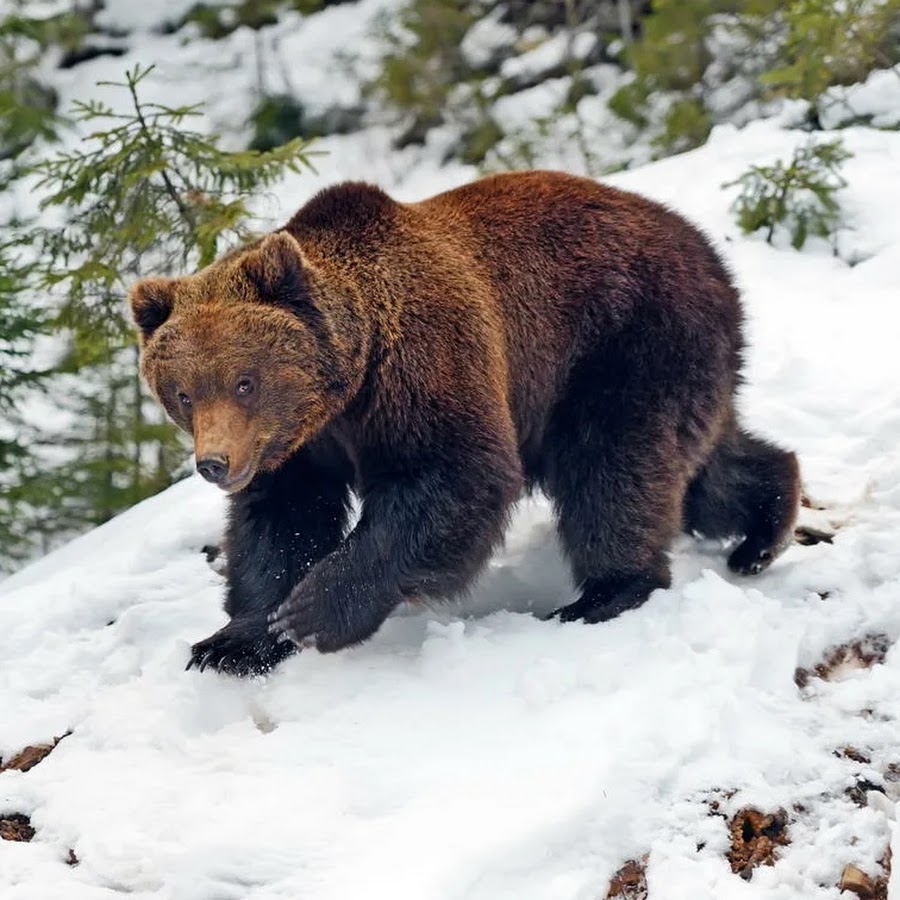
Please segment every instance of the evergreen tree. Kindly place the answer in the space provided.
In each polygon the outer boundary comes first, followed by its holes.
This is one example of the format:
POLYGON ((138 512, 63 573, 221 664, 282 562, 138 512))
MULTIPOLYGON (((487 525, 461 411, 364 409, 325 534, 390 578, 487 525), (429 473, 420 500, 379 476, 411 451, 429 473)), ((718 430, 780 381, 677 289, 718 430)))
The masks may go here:
POLYGON ((850 157, 840 140, 826 142, 812 142, 797 148, 789 162, 779 160, 768 166, 753 166, 737 180, 727 183, 723 187, 741 186, 741 191, 733 205, 740 226, 745 233, 752 233, 762 229, 766 230, 766 241, 771 244, 778 228, 782 226, 789 230, 792 246, 801 250, 810 235, 826 238, 832 237, 840 223, 840 205, 835 195, 847 184, 838 169, 850 157))
POLYGON ((784 33, 778 65, 762 76, 762 83, 778 93, 807 100, 815 113, 817 103, 828 88, 837 84, 848 84, 863 80, 872 69, 896 65, 900 56, 900 0, 839 0, 792 0, 783 11, 784 33))
POLYGON ((29 492, 22 489, 34 471, 34 459, 20 405, 29 395, 41 389, 49 372, 38 367, 35 360, 36 341, 50 329, 48 315, 33 303, 30 289, 34 279, 34 264, 26 261, 27 247, 23 247, 20 238, 14 237, 0 244, 0 571, 40 549, 33 527, 34 504, 29 501, 29 492))

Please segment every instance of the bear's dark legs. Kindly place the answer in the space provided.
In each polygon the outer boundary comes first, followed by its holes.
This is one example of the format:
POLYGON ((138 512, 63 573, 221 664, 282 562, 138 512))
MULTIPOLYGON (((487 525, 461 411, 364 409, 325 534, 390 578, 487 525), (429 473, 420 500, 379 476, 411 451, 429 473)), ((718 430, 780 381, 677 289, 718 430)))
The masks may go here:
POLYGON ((289 637, 294 644, 314 643, 321 652, 334 651, 370 638, 400 601, 429 597, 444 598, 462 592, 489 558, 490 552, 501 541, 509 507, 519 497, 523 478, 514 446, 497 448, 485 455, 464 440, 457 445, 448 440, 440 461, 432 461, 413 476, 397 472, 364 491, 363 510, 360 522, 339 548, 317 564, 271 617, 273 632, 289 637))
POLYGON ((757 574, 766 568, 785 548, 791 539, 800 497, 800 483, 798 466, 795 455, 750 435, 735 427, 728 430, 709 458, 693 479, 684 498, 684 529, 712 538, 744 538, 728 558, 729 569, 742 574, 757 574))
POLYGON ((267 615, 283 601, 312 565, 338 547, 347 523, 350 471, 346 461, 325 458, 316 447, 302 449, 276 472, 259 474, 247 488, 232 497, 226 536, 227 588, 225 608, 232 620, 209 638, 194 645, 188 666, 209 667, 238 674, 261 672, 272 667, 296 649, 290 642, 278 642, 268 631, 267 615))
POLYGON ((669 561, 666 552, 678 528, 683 480, 669 461, 652 453, 658 439, 649 431, 630 434, 628 442, 599 437, 586 442, 586 431, 568 441, 561 435, 550 457, 544 487, 553 500, 558 516, 558 532, 581 593, 578 601, 557 611, 563 621, 583 620, 592 623, 606 620, 643 603, 654 589, 670 585, 669 561))
POLYGON ((678 405, 677 386, 645 373, 637 379, 627 353, 615 358, 596 358, 577 368, 568 389, 552 415, 544 436, 542 486, 556 507, 559 535, 581 594, 576 602, 553 613, 565 621, 600 622, 642 604, 654 589, 670 586, 668 550, 681 525, 683 497, 687 482, 686 469, 704 437, 702 423, 713 417, 693 399, 678 405), (679 427, 682 418, 698 424, 695 428, 679 427))

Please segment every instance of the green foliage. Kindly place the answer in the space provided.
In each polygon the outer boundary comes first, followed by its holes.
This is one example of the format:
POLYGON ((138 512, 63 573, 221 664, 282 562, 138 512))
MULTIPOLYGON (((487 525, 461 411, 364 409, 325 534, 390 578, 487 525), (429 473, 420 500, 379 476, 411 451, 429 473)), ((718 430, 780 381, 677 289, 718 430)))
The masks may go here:
POLYGON ((487 114, 463 134, 457 156, 461 162, 470 165, 477 165, 483 162, 489 151, 504 137, 504 133, 496 121, 487 114))
POLYGON ((268 151, 284 144, 297 137, 307 139, 323 136, 315 133, 318 129, 311 128, 307 121, 304 106, 290 95, 264 95, 257 104, 250 119, 254 133, 250 145, 251 150, 268 151))
POLYGON ((711 17, 714 13, 731 11, 737 4, 728 0, 694 0, 688 3, 683 0, 653 0, 651 14, 643 20, 641 39, 632 46, 629 54, 631 63, 645 90, 689 90, 700 80, 710 59, 706 44, 712 26, 711 17))
MULTIPOLYGON (((50 47, 56 47, 63 50, 71 50, 79 48, 93 27, 91 19, 92 11, 88 8, 80 9, 76 6, 71 10, 37 18, 14 12, 0 22, 0 34, 9 39, 23 39, 31 42, 44 50, 50 47)), ((30 7, 23 3, 17 5, 23 10, 30 7)))
POLYGON ((638 127, 642 128, 649 124, 645 110, 645 106, 650 94, 650 90, 645 81, 636 78, 619 87, 609 99, 608 106, 616 115, 638 127))
MULTIPOLYGON (((670 92, 676 94, 675 103, 669 110, 662 132, 657 138, 656 145, 668 152, 677 152, 704 142, 709 131, 708 115, 701 114, 704 107, 704 75, 712 58, 709 47, 709 40, 717 23, 723 22, 723 16, 730 16, 731 27, 747 33, 748 54, 759 53, 757 44, 747 30, 776 13, 781 0, 653 0, 650 13, 642 20, 640 37, 628 49, 626 56, 635 73, 635 79, 617 92, 609 102, 610 110, 641 128, 650 125, 646 103, 654 92, 670 92)), ((739 59, 733 62, 739 69, 743 61, 739 59)))
POLYGON ((156 271, 175 271, 191 265, 206 265, 214 259, 223 241, 246 237, 247 195, 276 182, 286 170, 297 171, 311 166, 308 144, 298 138, 269 151, 222 151, 214 139, 187 128, 189 120, 200 115, 198 107, 174 107, 140 101, 137 87, 152 69, 136 68, 126 74, 126 83, 102 83, 129 91, 133 109, 121 114, 99 101, 77 102, 73 115, 79 121, 92 124, 96 130, 75 150, 61 153, 33 167, 46 194, 41 207, 62 207, 70 216, 65 226, 41 234, 43 257, 52 261, 46 279, 65 290, 62 323, 85 322, 115 338, 131 331, 119 313, 125 284, 150 263, 156 271))
POLYGON ((365 94, 378 98, 390 109, 412 122, 409 131, 411 139, 420 139, 426 129, 442 121, 452 89, 471 75, 460 48, 465 33, 477 18, 477 10, 458 0, 410 0, 393 18, 383 17, 377 37, 384 48, 379 73, 365 87, 365 94))
POLYGON ((790 232, 792 246, 801 250, 809 235, 830 238, 840 222, 840 206, 835 194, 847 184, 839 172, 840 166, 850 157, 840 140, 822 143, 810 143, 797 149, 787 163, 781 160, 769 166, 754 166, 739 178, 722 187, 741 186, 741 191, 733 205, 739 225, 746 234, 766 228, 766 241, 771 243, 777 227, 783 224, 790 232))
POLYGON ((218 40, 226 37, 240 27, 247 27, 257 30, 267 26, 276 24, 280 13, 291 10, 307 15, 317 12, 325 6, 329 5, 328 0, 233 0, 227 3, 211 3, 199 2, 189 9, 180 19, 169 26, 169 30, 176 31, 189 24, 197 28, 202 37, 212 40, 218 40))
POLYGON ((816 125, 818 103, 830 86, 861 81, 876 67, 894 66, 900 59, 900 0, 729 0, 653 0, 651 13, 643 19, 640 37, 626 54, 635 71, 635 80, 618 91, 608 103, 614 113, 640 127, 658 127, 650 118, 647 101, 655 91, 675 95, 654 145, 667 152, 677 152, 704 142, 710 128, 708 66, 711 61, 709 40, 716 26, 730 33, 734 40, 724 78, 740 75, 754 84, 757 97, 777 95, 807 100, 811 105, 810 121, 816 125))
POLYGON ((781 64, 762 76, 762 83, 778 93, 815 102, 830 86, 861 81, 873 69, 879 66, 893 66, 898 60, 898 37, 895 29, 900 19, 900 0, 886 0, 879 2, 864 0, 793 0, 784 8, 783 15, 786 30, 781 49, 781 64))
POLYGON ((276 8, 284 4, 277 3, 270 0, 246 0, 242 2, 228 5, 198 3, 185 14, 176 27, 182 27, 187 24, 194 24, 204 38, 215 40, 223 38, 244 25, 256 29, 277 23, 276 8))
POLYGON ((33 493, 22 489, 35 463, 27 427, 20 413, 20 403, 45 387, 50 373, 35 362, 36 341, 50 331, 50 315, 34 302, 36 265, 30 260, 26 238, 10 227, 9 237, 0 244, 0 423, 0 565, 0 571, 25 558, 41 545, 35 541, 33 493))
POLYGON ((583 72, 577 60, 571 60, 571 82, 562 105, 563 112, 570 113, 577 112, 579 102, 586 97, 595 96, 597 92, 593 83, 583 72))
POLYGON ((59 123, 56 115, 57 97, 55 91, 41 84, 35 74, 46 37, 37 26, 46 27, 45 23, 35 23, 21 16, 12 15, 0 20, 0 160, 15 158, 38 138, 53 139, 59 123))
POLYGON ((694 97, 683 97, 678 99, 669 107, 664 120, 663 131, 652 140, 653 145, 664 150, 668 153, 680 153, 700 146, 707 140, 711 127, 711 122, 702 101, 694 97))
POLYGON ((38 382, 45 373, 31 364, 35 339, 49 330, 49 317, 46 311, 37 307, 32 296, 35 278, 36 264, 25 259, 27 247, 20 236, 15 235, 0 244, 0 414, 7 418, 14 409, 22 389, 38 382))

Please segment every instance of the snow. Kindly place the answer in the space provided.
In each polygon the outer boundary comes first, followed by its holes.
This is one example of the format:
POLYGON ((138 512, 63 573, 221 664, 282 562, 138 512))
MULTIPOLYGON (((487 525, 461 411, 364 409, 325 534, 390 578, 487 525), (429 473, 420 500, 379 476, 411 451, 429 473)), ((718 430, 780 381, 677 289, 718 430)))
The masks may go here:
MULTIPOLYGON (((720 125, 703 148, 607 179, 670 204, 702 226, 725 254, 745 294, 749 347, 741 406, 747 427, 798 450, 808 496, 826 509, 802 513, 809 524, 838 526, 833 544, 794 545, 770 570, 752 581, 728 573, 720 547, 684 537, 674 549, 675 585, 610 624, 587 626, 542 622, 534 616, 572 595, 545 499, 521 503, 504 547, 465 603, 399 611, 368 644, 330 656, 304 651, 264 679, 241 681, 184 669, 190 644, 222 625, 222 580, 200 551, 221 535, 225 501, 213 487, 191 477, 0 583, 0 756, 72 731, 34 770, 0 773, 0 813, 25 812, 38 832, 32 843, 0 845, 0 883, 4 900, 98 900, 126 893, 140 900, 333 900, 366 896, 396 900, 595 900, 624 861, 647 854, 650 895, 668 900, 837 900, 840 872, 849 862, 872 874, 898 828, 893 816, 900 786, 884 774, 900 757, 896 736, 900 699, 900 365, 896 285, 900 279, 900 134, 858 126, 839 132, 852 152, 842 202, 849 218, 835 256, 823 241, 800 253, 740 234, 728 209, 736 189, 720 188, 752 165, 788 156, 808 135, 786 128, 797 111, 787 108, 781 117, 738 128, 720 125), (746 805, 788 811, 790 840, 775 867, 760 867, 747 883, 729 871, 726 820, 708 813, 714 799, 727 817, 746 805), (884 663, 796 686, 795 669, 812 669, 833 647, 874 634, 887 636, 884 663), (885 787, 885 796, 859 808, 843 793, 862 778, 885 787), (851 745, 872 763, 856 763, 839 753, 851 745), (65 865, 71 848, 80 864, 65 865)), ((359 134, 323 140, 318 176, 293 176, 263 203, 266 218, 281 220, 323 183, 346 177, 377 179, 407 200, 468 180, 473 170, 439 163, 450 134, 435 131, 424 148, 393 152, 387 131, 374 126, 359 134)), ((160 60, 155 91, 181 102, 210 95, 219 121, 233 120, 251 85, 248 34, 238 31, 223 44, 181 47, 174 39, 147 35, 142 58, 160 60), (213 51, 228 62, 193 80, 213 51)), ((338 19, 326 30, 308 19, 317 48, 291 44, 291 76, 340 43, 338 19)), ((88 78, 117 76, 139 53, 91 62, 88 78)), ((88 92, 78 68, 58 75, 66 99, 88 92)))
POLYGON ((561 65, 568 59, 584 59, 592 52, 597 43, 597 35, 583 30, 571 37, 564 32, 560 32, 546 39, 533 48, 517 56, 505 60, 501 66, 501 74, 506 78, 534 78, 561 65))
POLYGON ((497 54, 513 47, 518 36, 516 29, 512 26, 501 21, 504 11, 501 7, 497 7, 470 27, 464 36, 459 48, 467 62, 474 67, 486 67, 495 59, 497 54))
MULTIPOLYGON (((139 3, 132 0, 105 0, 97 17, 98 24, 107 29, 126 32, 158 30, 161 23, 172 24, 181 21, 188 12, 198 5, 197 0, 153 0, 149 2, 139 3)), ((205 0, 204 6, 212 7, 225 5, 221 0, 205 0)))
POLYGON ((821 118, 823 127, 833 128, 868 117, 875 127, 896 129, 900 124, 900 71, 894 69, 873 71, 865 82, 847 87, 834 87, 829 90, 822 104, 821 118))

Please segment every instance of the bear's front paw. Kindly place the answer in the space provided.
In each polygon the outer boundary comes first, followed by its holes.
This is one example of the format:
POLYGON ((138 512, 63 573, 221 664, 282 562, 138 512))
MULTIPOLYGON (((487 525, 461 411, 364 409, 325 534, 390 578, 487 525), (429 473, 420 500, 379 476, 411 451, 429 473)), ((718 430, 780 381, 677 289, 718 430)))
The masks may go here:
POLYGON ((334 617, 322 601, 301 592, 295 592, 269 616, 269 631, 273 638, 283 643, 292 644, 299 648, 314 646, 321 650, 328 649, 339 649, 341 645, 332 646, 335 642, 333 638, 329 639, 336 629, 333 625, 334 617))
POLYGON ((239 619, 233 620, 210 637, 193 645, 190 659, 185 669, 196 667, 202 671, 209 667, 219 672, 242 676, 265 673, 294 651, 294 646, 288 641, 279 642, 267 629, 265 619, 239 619))
POLYGON ((365 607, 362 603, 354 616, 349 614, 350 606, 341 608, 309 590, 302 590, 307 585, 301 585, 269 618, 269 631, 277 640, 301 648, 313 646, 321 652, 333 652, 363 641, 376 630, 380 621, 369 624, 368 617, 364 615, 365 607))

